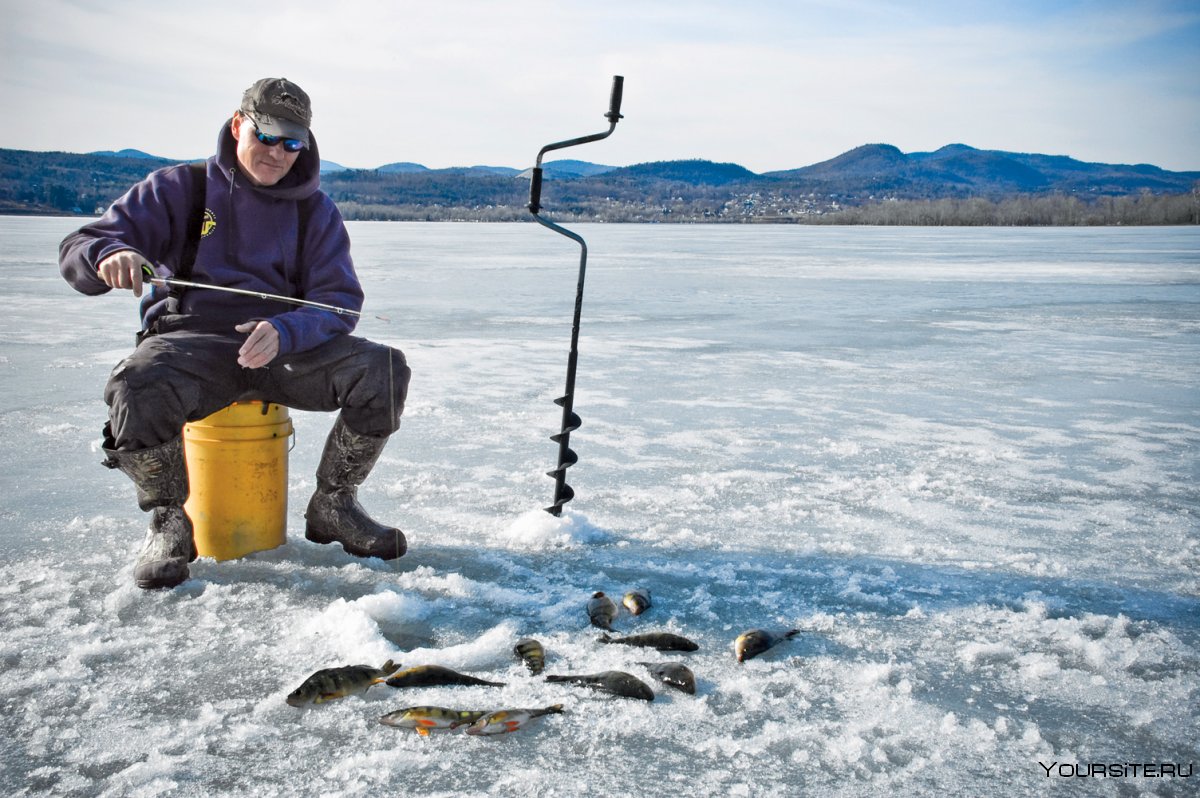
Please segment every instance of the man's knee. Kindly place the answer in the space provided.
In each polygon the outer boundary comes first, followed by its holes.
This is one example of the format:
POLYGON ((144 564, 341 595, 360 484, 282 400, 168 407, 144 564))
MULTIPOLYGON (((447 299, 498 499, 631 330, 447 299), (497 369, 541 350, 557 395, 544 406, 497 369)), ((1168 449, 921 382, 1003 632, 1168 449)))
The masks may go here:
POLYGON ((104 399, 110 409, 106 438, 114 449, 133 450, 151 447, 167 441, 179 433, 188 411, 184 399, 184 393, 171 383, 169 370, 127 358, 114 369, 105 388, 104 399))
POLYGON ((374 395, 370 397, 359 397, 359 405, 391 410, 397 422, 402 413, 407 396, 411 373, 403 353, 399 350, 383 345, 375 344, 366 367, 368 378, 359 384, 365 385, 369 384, 374 395))
POLYGON ((398 428, 406 401, 411 374, 404 355, 400 350, 383 345, 371 343, 366 351, 360 354, 357 371, 342 399, 342 410, 348 425, 361 434, 373 436, 389 435, 398 428))
POLYGON ((178 403, 179 392, 175 387, 174 371, 165 360, 152 356, 139 350, 121 361, 112 371, 106 384, 104 398, 109 407, 129 404, 133 402, 164 406, 170 406, 178 403))
POLYGON ((110 409, 111 434, 120 449, 134 449, 156 445, 177 436, 185 421, 206 415, 227 404, 233 393, 220 369, 205 368, 205 359, 173 342, 150 338, 114 367, 105 387, 104 398, 110 409))

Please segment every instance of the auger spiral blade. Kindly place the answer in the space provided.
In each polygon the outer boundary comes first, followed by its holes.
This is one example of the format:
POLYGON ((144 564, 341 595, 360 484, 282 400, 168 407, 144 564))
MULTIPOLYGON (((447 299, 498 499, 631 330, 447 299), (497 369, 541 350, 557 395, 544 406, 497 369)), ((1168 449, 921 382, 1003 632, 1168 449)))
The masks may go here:
POLYGON ((568 448, 560 452, 559 465, 553 470, 546 472, 548 476, 558 478, 559 475, 564 473, 566 469, 578 462, 578 455, 572 450, 568 448))
MULTIPOLYGON (((544 510, 556 516, 561 515, 562 505, 574 498, 574 492, 566 480, 566 470, 578 462, 578 454, 569 447, 570 433, 580 427, 581 423, 580 417, 572 411, 564 410, 564 420, 561 432, 550 436, 551 440, 559 444, 558 466, 546 474, 555 479, 554 503, 544 510)), ((560 400, 555 400, 559 405, 564 403, 560 400)))
POLYGON ((563 505, 573 499, 575 494, 571 487, 562 481, 556 488, 554 500, 554 504, 543 509, 556 517, 561 515, 563 505))
POLYGON ((574 393, 584 281, 586 269, 587 249, 585 241, 577 234, 541 217, 541 191, 543 179, 542 159, 546 152, 602 139, 610 135, 621 118, 620 109, 623 91, 623 77, 614 75, 609 110, 605 115, 609 123, 608 131, 545 145, 538 154, 535 166, 530 172, 530 201, 528 207, 535 220, 544 226, 577 242, 581 249, 571 342, 564 395, 554 400, 563 410, 563 423, 560 432, 549 437, 559 445, 558 467, 546 473, 555 479, 554 503, 544 510, 555 516, 560 516, 564 504, 574 498, 574 492, 565 480, 566 469, 578 462, 578 455, 569 448, 569 434, 581 426, 581 419, 573 410, 574 393))
MULTIPOLYGON (((561 437, 567 435, 571 432, 577 430, 582 424, 581 418, 577 414, 572 411, 565 411, 563 423, 560 433, 550 436, 552 441, 558 442, 561 437)), ((567 397, 554 400, 556 404, 564 405, 567 397)))

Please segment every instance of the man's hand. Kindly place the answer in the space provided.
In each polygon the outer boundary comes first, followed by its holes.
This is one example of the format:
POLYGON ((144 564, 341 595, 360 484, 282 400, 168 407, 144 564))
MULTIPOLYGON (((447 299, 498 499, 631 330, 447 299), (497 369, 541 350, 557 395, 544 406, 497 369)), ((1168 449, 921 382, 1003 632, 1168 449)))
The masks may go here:
POLYGON ((244 333, 251 333, 239 350, 238 364, 247 368, 258 368, 267 365, 279 353, 279 334, 275 327, 268 321, 252 321, 235 326, 236 331, 244 333))
POLYGON ((139 253, 131 250, 123 250, 108 256, 98 264, 98 275, 103 282, 112 288, 127 289, 132 289, 134 295, 140 297, 142 292, 143 278, 143 272, 142 268, 146 261, 139 253))

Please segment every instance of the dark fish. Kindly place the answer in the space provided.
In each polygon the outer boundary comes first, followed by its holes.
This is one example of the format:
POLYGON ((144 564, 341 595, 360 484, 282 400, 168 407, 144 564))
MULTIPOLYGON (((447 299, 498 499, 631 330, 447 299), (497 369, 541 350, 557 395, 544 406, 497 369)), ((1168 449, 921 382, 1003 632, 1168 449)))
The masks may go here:
POLYGON ((365 693, 372 685, 382 682, 399 667, 392 660, 388 660, 382 667, 378 668, 366 665, 353 665, 319 670, 307 678, 296 690, 289 694, 286 700, 289 705, 297 707, 320 703, 351 695, 365 693))
POLYGON ((387 685, 396 688, 437 686, 444 685, 473 685, 504 686, 504 683, 488 681, 454 671, 438 665, 422 665, 398 671, 385 681, 387 685))
POLYGON ((631 614, 636 616, 642 613, 651 606, 650 590, 646 589, 635 589, 626 593, 621 601, 631 614))
POLYGON ((470 711, 456 710, 433 706, 414 706, 388 713, 380 717, 380 722, 391 727, 412 729, 422 736, 427 736, 433 731, 450 731, 474 722, 488 713, 487 711, 470 711))
POLYGON ((605 630, 613 631, 611 624, 617 615, 617 606, 612 600, 602 592, 596 592, 588 602, 587 609, 591 624, 605 630))
POLYGON ((532 674, 536 675, 541 673, 544 669, 545 659, 545 652, 541 643, 533 638, 526 638, 519 641, 514 648, 514 652, 521 658, 532 674))
POLYGON ((737 662, 743 662, 759 655, 781 642, 798 634, 800 630, 794 629, 785 632, 779 633, 761 629, 752 629, 741 634, 736 640, 734 646, 737 662))
POLYGON ((667 662, 661 662, 655 663, 643 662, 639 664, 647 668, 654 677, 665 684, 680 690, 688 694, 694 695, 696 691, 696 683, 694 674, 690 669, 681 663, 667 662))
POLYGON ((551 675, 546 677, 547 682, 566 682, 584 686, 618 696, 653 701, 654 694, 651 688, 639 679, 632 675, 621 671, 605 671, 597 674, 579 675, 551 675))
POLYGON ((614 638, 606 634, 599 638, 598 642, 652 648, 662 651, 695 651, 699 649, 699 645, 685 637, 671 633, 657 632, 614 638))
POLYGON ((550 714, 563 714, 563 708, 560 703, 540 709, 507 709, 491 712, 478 719, 465 729, 467 734, 488 736, 512 732, 526 725, 530 720, 550 714))

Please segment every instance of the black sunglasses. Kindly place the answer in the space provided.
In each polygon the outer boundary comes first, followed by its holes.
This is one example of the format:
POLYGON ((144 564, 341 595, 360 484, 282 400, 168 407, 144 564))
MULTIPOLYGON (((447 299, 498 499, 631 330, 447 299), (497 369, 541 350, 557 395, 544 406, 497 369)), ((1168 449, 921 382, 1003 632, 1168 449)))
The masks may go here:
POLYGON ((280 136, 268 135, 261 132, 255 123, 255 137, 264 145, 270 147, 275 146, 282 143, 284 149, 289 152, 298 152, 306 148, 306 143, 298 139, 287 138, 280 136))

